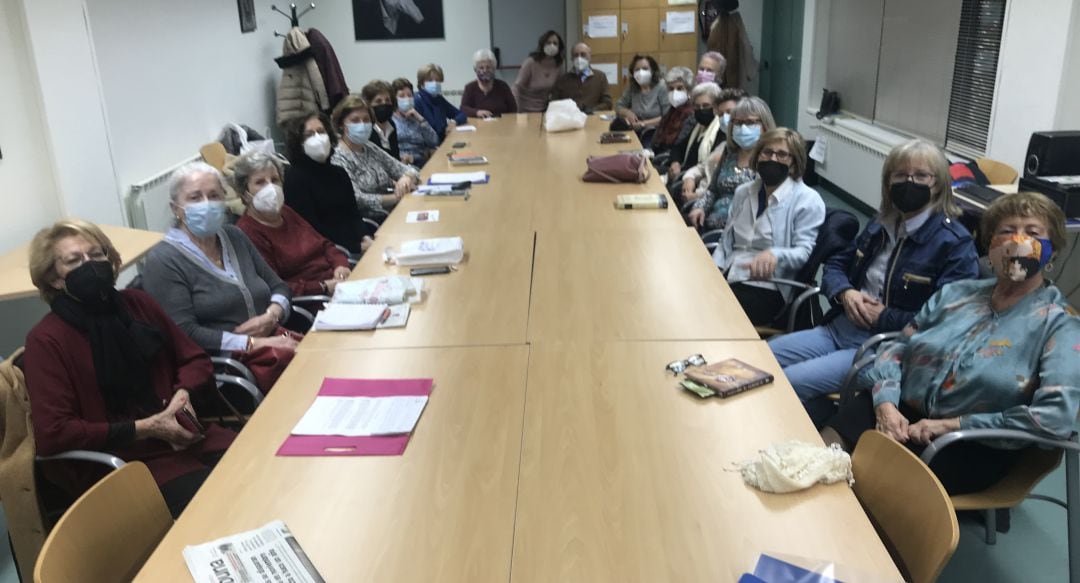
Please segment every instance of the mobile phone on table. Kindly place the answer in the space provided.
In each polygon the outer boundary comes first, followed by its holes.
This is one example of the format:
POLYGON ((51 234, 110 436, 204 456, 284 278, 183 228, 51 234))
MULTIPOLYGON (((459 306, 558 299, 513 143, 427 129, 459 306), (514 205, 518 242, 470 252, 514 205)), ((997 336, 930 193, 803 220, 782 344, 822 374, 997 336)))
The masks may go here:
POLYGON ((442 274, 446 274, 452 271, 450 266, 440 266, 438 267, 434 267, 414 268, 410 269, 410 276, 418 276, 442 274))
POLYGON ((452 143, 452 148, 457 149, 463 148, 467 146, 467 142, 457 142, 453 144, 452 143))

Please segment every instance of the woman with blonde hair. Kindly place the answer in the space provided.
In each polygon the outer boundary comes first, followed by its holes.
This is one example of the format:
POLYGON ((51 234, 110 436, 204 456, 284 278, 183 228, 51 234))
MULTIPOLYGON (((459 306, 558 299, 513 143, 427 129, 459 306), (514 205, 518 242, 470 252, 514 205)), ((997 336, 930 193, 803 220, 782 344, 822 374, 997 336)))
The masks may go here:
MULTIPOLYGON (((30 246, 30 278, 51 310, 28 334, 24 362, 37 455, 51 455, 74 449, 105 450, 127 461, 141 461, 147 464, 174 517, 179 515, 236 434, 214 424, 201 428, 194 421, 193 397, 213 388, 213 369, 208 355, 179 328, 150 296, 139 290, 117 290, 114 285, 122 262, 118 251, 97 225, 73 219, 61 221, 37 233, 30 246)), ((73 495, 88 486, 93 477, 71 466, 66 473, 51 472, 73 495)))
POLYGON ((821 290, 834 307, 826 315, 824 324, 811 329, 774 338, 769 344, 798 395, 814 416, 828 394, 837 391, 858 347, 874 333, 899 331, 909 323, 927 300, 947 283, 978 277, 977 252, 971 235, 956 219, 960 212, 952 200, 951 181, 945 156, 935 145, 923 140, 913 140, 894 147, 886 159, 882 168, 880 210, 847 250, 825 260, 821 290))

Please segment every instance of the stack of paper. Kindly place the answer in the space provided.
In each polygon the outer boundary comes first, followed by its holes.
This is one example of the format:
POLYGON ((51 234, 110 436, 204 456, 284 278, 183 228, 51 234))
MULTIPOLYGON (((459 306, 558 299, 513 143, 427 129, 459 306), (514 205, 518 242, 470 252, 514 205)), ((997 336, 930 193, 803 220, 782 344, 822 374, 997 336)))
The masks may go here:
POLYGON ((387 260, 395 263, 400 266, 441 265, 451 265, 460 263, 464 257, 463 241, 461 237, 446 237, 408 241, 403 243, 398 250, 386 249, 387 260))
POLYGON ((475 172, 457 172, 433 173, 427 182, 432 185, 451 185, 465 182, 469 182, 473 184, 486 184, 489 180, 489 176, 487 172, 483 171, 475 172))
POLYGON ((423 283, 421 279, 398 276, 387 276, 376 278, 341 282, 336 285, 332 299, 332 303, 346 304, 375 304, 394 305, 408 302, 413 303, 420 300, 422 292, 423 283))
POLYGON ((316 330, 370 330, 375 328, 389 316, 390 311, 388 306, 384 304, 352 304, 330 303, 316 315, 312 328, 316 330))

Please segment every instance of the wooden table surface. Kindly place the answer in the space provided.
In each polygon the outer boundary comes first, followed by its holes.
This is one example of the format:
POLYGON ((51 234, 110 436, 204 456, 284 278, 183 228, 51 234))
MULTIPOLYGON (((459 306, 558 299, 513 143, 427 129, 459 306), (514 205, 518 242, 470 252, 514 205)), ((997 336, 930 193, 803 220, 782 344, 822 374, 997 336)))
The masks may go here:
MULTIPOLYGON (((329 331, 309 333, 300 344, 299 350, 333 350, 369 348, 520 344, 525 343, 531 279, 534 234, 527 231, 501 233, 453 233, 463 238, 466 254, 465 261, 449 274, 424 276, 424 301, 413 305, 407 327, 368 331, 329 331)), ((409 269, 383 263, 382 254, 385 247, 396 247, 412 237, 380 234, 375 243, 356 266, 350 279, 359 279, 391 275, 409 275, 409 269)))
MULTIPOLYGON (((28 242, 0 256, 0 301, 33 296, 39 292, 31 282, 28 268, 29 262, 29 242, 28 242)), ((120 253, 124 268, 139 259, 164 237, 161 233, 106 225, 99 225, 120 253)))
POLYGON ((453 274, 426 277, 427 297, 413 309, 407 328, 365 332, 315 332, 303 339, 298 355, 140 574, 140 581, 186 580, 181 548, 283 519, 328 581, 585 581, 730 581, 751 568, 760 553, 772 551, 837 562, 893 579, 899 575, 847 485, 820 487, 792 495, 765 495, 745 487, 730 465, 777 441, 818 439, 802 408, 694 231, 685 227, 677 211, 615 211, 615 194, 663 191, 658 176, 641 185, 584 184, 585 156, 636 148, 640 144, 601 145, 596 142, 608 123, 591 116, 585 131, 542 135, 539 115, 529 113, 476 124, 476 133, 453 132, 422 173, 450 170, 444 155, 457 140, 492 160, 488 166, 451 169, 489 171, 491 183, 475 186, 471 200, 406 197, 390 215, 353 278, 409 273, 381 262, 382 249, 415 238, 461 235, 468 257, 453 274), (431 376, 436 390, 404 455, 397 457, 278 458, 273 454, 311 402, 323 376, 378 378, 431 376), (699 401, 678 391, 664 364, 700 351, 711 360, 734 355, 777 374, 775 384, 728 400, 699 401), (407 210, 441 210, 439 223, 405 224, 407 210))
POLYGON ((534 342, 582 340, 705 339, 759 339, 757 334, 695 232, 686 228, 679 229, 590 231, 572 233, 543 231, 538 233, 529 324, 529 341, 534 342))
POLYGON ((753 568, 760 553, 779 553, 830 561, 893 581, 901 578, 848 485, 818 486, 796 494, 766 494, 745 485, 732 463, 751 458, 772 443, 794 439, 822 443, 764 341, 696 342, 651 342, 535 344, 531 346, 511 580, 515 583, 627 581, 734 581, 753 568), (777 375, 776 382, 727 399, 700 399, 680 389, 664 367, 669 362, 700 351, 711 363, 732 356, 777 375))
POLYGON ((505 583, 509 578, 528 348, 518 346, 299 353, 210 477, 138 575, 137 581, 158 582, 191 580, 182 557, 182 548, 258 527, 275 519, 284 520, 327 582, 385 581, 390 582, 457 581, 505 583), (403 456, 367 457, 275 457, 275 452, 313 399, 324 376, 379 378, 435 378, 433 393, 403 456))

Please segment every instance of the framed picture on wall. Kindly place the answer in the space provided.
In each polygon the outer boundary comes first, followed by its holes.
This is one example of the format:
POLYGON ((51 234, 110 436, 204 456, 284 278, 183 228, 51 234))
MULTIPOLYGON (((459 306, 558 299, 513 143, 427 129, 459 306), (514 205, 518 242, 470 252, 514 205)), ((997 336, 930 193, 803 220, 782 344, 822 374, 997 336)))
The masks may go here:
POLYGON ((237 0, 241 32, 246 33, 255 31, 257 27, 254 4, 254 0, 237 0))
POLYGON ((353 0, 353 9, 355 36, 357 41, 373 40, 444 39, 443 0, 353 0))

